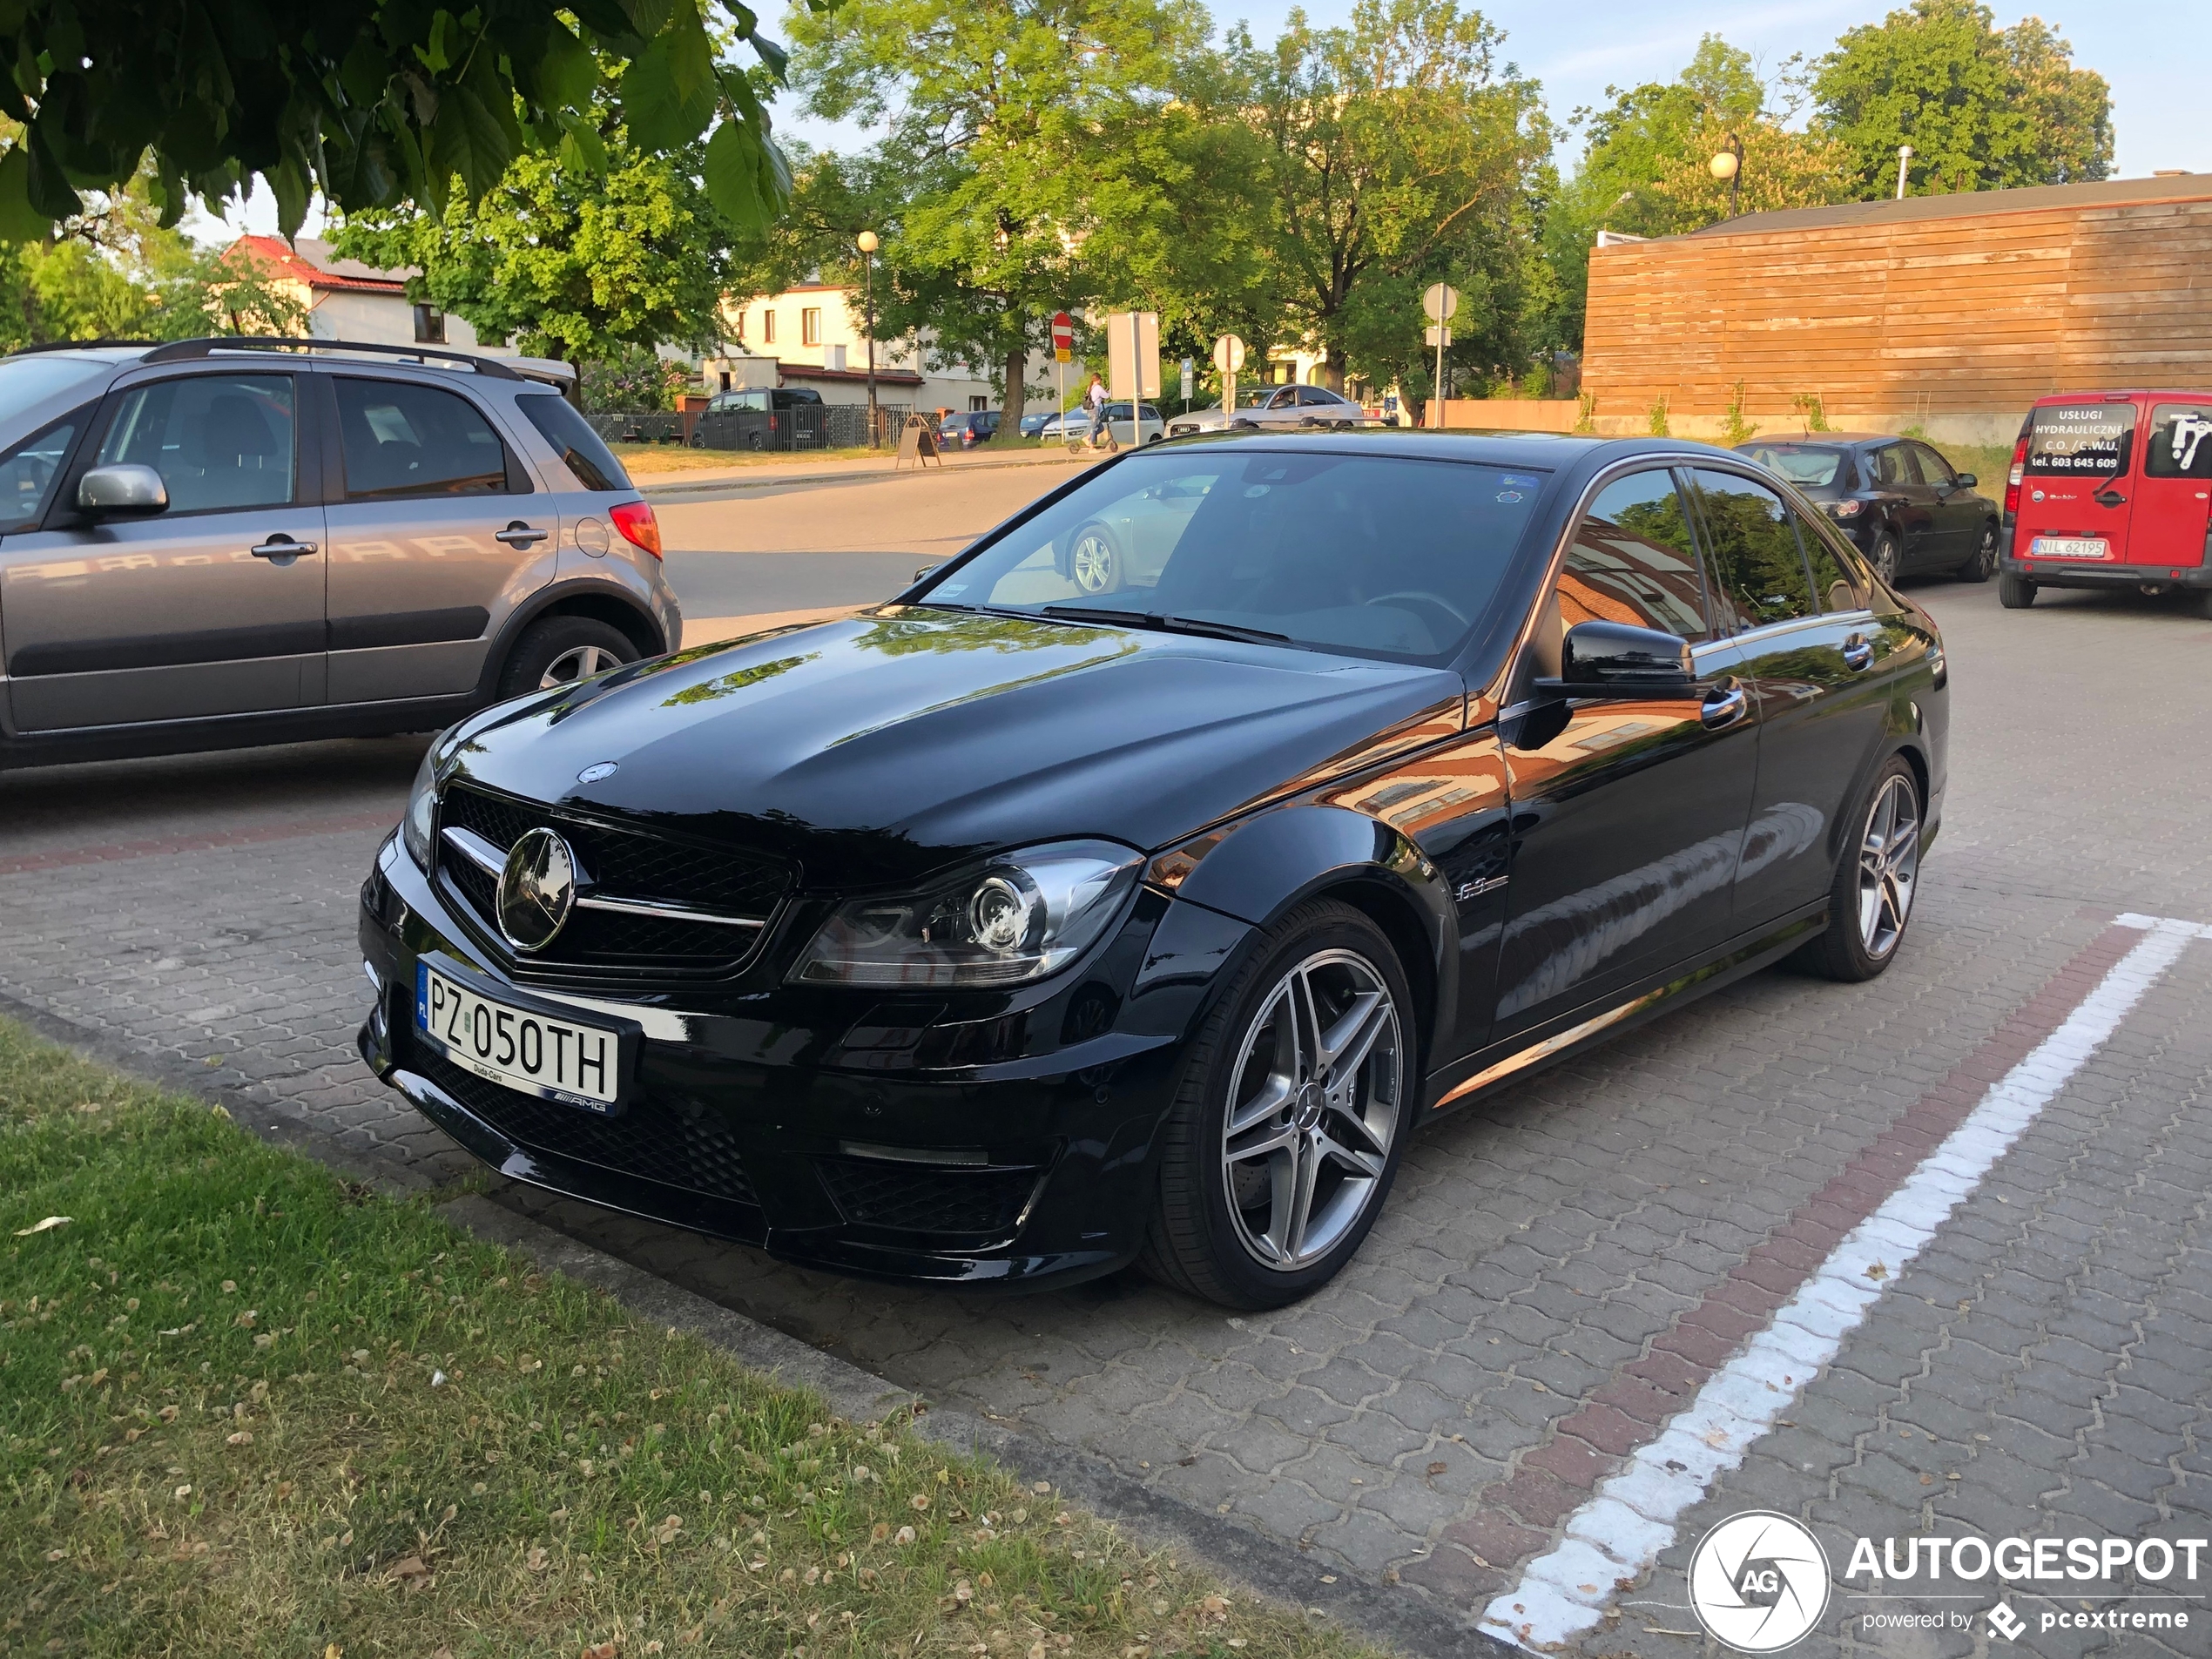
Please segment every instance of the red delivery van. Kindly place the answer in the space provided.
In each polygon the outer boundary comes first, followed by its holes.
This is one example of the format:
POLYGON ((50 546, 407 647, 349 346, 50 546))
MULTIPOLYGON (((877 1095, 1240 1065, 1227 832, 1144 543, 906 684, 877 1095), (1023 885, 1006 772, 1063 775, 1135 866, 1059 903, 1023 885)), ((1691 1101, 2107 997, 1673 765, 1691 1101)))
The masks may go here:
POLYGON ((2117 391, 2046 397, 2031 408, 2016 445, 2006 489, 2000 539, 2000 597, 2006 608, 2027 608, 2040 587, 2135 588, 2148 593, 2186 591, 2212 613, 2212 392, 2117 391))

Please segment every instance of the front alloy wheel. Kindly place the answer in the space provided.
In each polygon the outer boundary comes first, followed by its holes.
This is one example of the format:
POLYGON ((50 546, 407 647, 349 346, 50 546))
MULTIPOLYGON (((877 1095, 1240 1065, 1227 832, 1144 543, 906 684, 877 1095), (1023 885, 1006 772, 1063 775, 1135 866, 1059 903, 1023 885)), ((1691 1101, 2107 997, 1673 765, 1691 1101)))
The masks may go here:
POLYGON ((1118 556, 1115 544, 1102 526, 1086 525, 1077 535, 1069 552, 1069 571, 1076 586, 1085 595, 1100 595, 1111 592, 1119 585, 1118 556))
POLYGON ((544 668, 537 690, 548 690, 581 680, 620 665, 626 660, 607 646, 597 644, 579 644, 560 653, 544 668))
POLYGON ((1228 1306, 1258 1310, 1291 1303, 1324 1285, 1352 1257, 1382 1206, 1394 1176, 1412 1112, 1414 1069, 1409 990, 1388 940, 1365 914, 1336 900, 1320 900, 1293 910, 1227 988, 1190 1049, 1181 1085, 1162 1132, 1160 1187, 1138 1264, 1163 1283, 1228 1306))

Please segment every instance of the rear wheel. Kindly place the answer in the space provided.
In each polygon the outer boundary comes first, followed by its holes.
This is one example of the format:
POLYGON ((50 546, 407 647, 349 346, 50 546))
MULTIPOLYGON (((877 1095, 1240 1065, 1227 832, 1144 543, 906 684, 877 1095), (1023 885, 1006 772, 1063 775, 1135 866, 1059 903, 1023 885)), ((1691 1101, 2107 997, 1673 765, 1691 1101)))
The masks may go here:
POLYGON ((1894 959, 1908 924, 1916 892, 1924 811, 1916 773, 1902 757, 1893 757, 1877 778, 1856 819, 1857 833, 1839 860, 1830 894, 1828 929, 1797 953, 1797 960, 1811 971, 1840 981, 1861 981, 1879 975, 1894 959))
POLYGON ((1895 533, 1884 529, 1878 534, 1870 554, 1870 561, 1876 575, 1886 584, 1894 585, 1898 578, 1900 556, 1900 545, 1895 533))
POLYGON ((2031 607, 2035 602, 2037 592, 2036 584, 2015 574, 2006 572, 1999 574, 1998 590, 2000 606, 2008 609, 2024 609, 2031 607))
POLYGON ((1076 586, 1084 594, 1094 596, 1114 592, 1120 584, 1119 553, 1110 536, 1101 524, 1086 524, 1077 533, 1069 553, 1069 575, 1076 586))
POLYGON ((637 644, 612 625, 587 617, 563 616, 544 618, 528 628, 510 652, 501 678, 502 697, 517 696, 534 691, 552 689, 639 659, 637 644))
POLYGON ((1329 1281, 1356 1252, 1388 1194, 1410 1126, 1415 1090, 1414 1034, 1407 982, 1387 939, 1367 916, 1343 903, 1322 899, 1295 909, 1231 988, 1192 1046, 1163 1133, 1160 1187, 1138 1264, 1162 1283, 1227 1306, 1260 1310, 1294 1302, 1329 1281))
POLYGON ((1985 583, 1996 569, 1998 532, 1994 523, 1985 523, 1975 552, 1956 572, 1957 580, 1971 583, 1985 583))

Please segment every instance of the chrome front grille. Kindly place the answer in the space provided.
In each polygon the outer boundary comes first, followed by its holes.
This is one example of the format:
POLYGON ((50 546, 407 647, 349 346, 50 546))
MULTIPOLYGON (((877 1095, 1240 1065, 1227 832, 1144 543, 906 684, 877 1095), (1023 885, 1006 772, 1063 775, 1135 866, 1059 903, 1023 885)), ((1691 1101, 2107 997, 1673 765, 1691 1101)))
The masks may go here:
POLYGON ((738 968, 754 952, 790 880, 784 867, 739 851, 702 846, 519 801, 456 781, 445 790, 439 813, 438 861, 443 885, 473 910, 483 933, 526 975, 534 970, 556 977, 722 974, 738 968), (557 832, 575 854, 583 880, 575 908, 559 934, 543 951, 515 952, 501 936, 496 923, 497 870, 514 842, 539 826, 557 832))

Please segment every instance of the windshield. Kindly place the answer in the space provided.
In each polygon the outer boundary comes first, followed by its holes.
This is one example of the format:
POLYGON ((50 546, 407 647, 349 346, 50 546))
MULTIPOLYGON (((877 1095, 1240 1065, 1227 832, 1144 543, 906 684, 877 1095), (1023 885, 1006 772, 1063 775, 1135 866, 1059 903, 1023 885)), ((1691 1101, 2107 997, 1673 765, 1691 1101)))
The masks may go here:
POLYGON ((59 352, 0 358, 0 423, 79 384, 115 372, 118 363, 59 352))
POLYGON ((1844 451, 1832 448, 1768 443, 1740 451, 1759 464, 1775 471, 1791 482, 1805 488, 1822 488, 1834 483, 1844 459, 1844 451))
POLYGON ((916 602, 1049 614, 1056 608, 1127 614, 1150 626, 1172 620, 1200 632, 1207 624, 1261 634, 1302 646, 1404 659, 1434 660, 1452 651, 1481 617, 1526 530, 1546 474, 1462 462, 1219 448, 1139 455, 1111 467, 937 579, 916 602))

